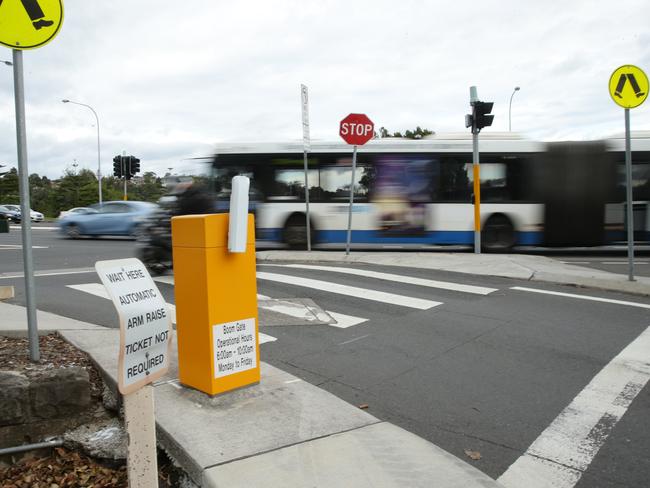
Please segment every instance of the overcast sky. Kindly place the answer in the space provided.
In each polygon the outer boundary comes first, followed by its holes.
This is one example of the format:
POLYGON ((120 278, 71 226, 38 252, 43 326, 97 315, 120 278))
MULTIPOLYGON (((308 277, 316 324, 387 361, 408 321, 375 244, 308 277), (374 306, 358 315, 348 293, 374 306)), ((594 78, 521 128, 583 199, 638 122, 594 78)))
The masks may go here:
MULTIPOLYGON (((585 1, 572 0, 451 2, 394 0, 350 1, 247 1, 191 0, 172 2, 156 0, 64 0, 65 16, 61 31, 49 45, 24 52, 29 171, 57 178, 75 159, 80 166, 97 171, 96 126, 90 109, 60 102, 65 98, 91 105, 99 115, 103 174, 112 173, 112 158, 123 150, 140 158, 143 171, 198 172, 200 167, 188 158, 210 155, 216 142, 245 141, 288 141, 301 139, 300 83, 309 86, 311 131, 313 139, 338 140, 338 121, 350 112, 366 113, 379 126, 402 131, 419 125, 438 132, 464 132, 464 114, 469 111, 469 86, 477 85, 480 99, 494 102, 495 124, 484 131, 508 131, 508 102, 515 86, 521 86, 512 103, 512 128, 528 137, 547 140, 596 139, 624 132, 624 111, 612 102, 607 89, 610 75, 621 64, 635 64, 650 74, 650 4, 649 0, 585 1)), ((0 164, 17 165, 12 69, 0 63, 0 164)), ((650 101, 631 111, 632 130, 650 130, 650 101)), ((0 60, 11 60, 11 50, 0 45, 0 60)))

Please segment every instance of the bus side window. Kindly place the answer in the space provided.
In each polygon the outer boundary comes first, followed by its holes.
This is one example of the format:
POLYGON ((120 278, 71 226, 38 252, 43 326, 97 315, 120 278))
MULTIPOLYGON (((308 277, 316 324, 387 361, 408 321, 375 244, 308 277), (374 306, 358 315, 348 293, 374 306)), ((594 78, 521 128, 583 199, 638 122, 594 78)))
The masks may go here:
MULTIPOLYGON (((329 166, 320 168, 320 185, 323 195, 324 200, 333 201, 347 201, 349 198, 352 169, 350 166, 329 166)), ((355 173, 354 195, 355 201, 364 201, 367 197, 372 178, 372 173, 371 169, 363 166, 357 166, 355 173)))
POLYGON ((433 201, 450 202, 470 202, 472 190, 470 177, 472 169, 462 157, 446 157, 440 159, 438 175, 438 183, 434 185, 432 192, 433 201))

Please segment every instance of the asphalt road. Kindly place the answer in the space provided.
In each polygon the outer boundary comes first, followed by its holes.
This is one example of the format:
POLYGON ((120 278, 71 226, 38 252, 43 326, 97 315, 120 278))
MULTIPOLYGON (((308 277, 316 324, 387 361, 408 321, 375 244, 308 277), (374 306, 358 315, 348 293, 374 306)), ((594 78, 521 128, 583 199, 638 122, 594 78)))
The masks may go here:
MULTIPOLYGON (((325 389, 355 405, 367 406, 369 413, 403 427, 431 441, 497 479, 512 466, 520 466, 529 447, 551 445, 560 456, 574 444, 586 459, 582 479, 572 481, 570 469, 562 472, 565 487, 645 487, 650 476, 650 438, 647 427, 647 413, 650 406, 650 388, 640 378, 622 379, 614 361, 630 345, 644 344, 650 320, 650 299, 620 294, 503 279, 407 268, 354 265, 359 274, 353 275, 326 269, 262 265, 258 267, 258 293, 274 298, 309 298, 325 310, 357 319, 347 328, 307 325, 261 327, 260 331, 275 340, 261 345, 261 359, 325 389), (622 380, 622 390, 615 400, 619 417, 607 415, 590 424, 590 416, 601 407, 602 378, 622 380), (478 295, 465 290, 427 287, 415 279, 433 280, 492 289, 478 295), (379 280, 370 274, 380 272, 401 276, 398 281, 379 280), (465 451, 481 452, 480 460, 470 461, 465 451), (575 295, 618 301, 630 304, 581 299, 575 295), (572 429, 558 438, 567 421, 572 429), (536 293, 513 287, 537 289, 536 293), (547 295, 546 290, 566 295, 547 295)), ((47 272, 36 278, 38 308, 113 328, 117 323, 111 302, 83 291, 83 285, 100 282, 91 268, 97 260, 134 256, 134 242, 126 240, 64 240, 47 230, 33 231, 35 270, 47 272)), ((11 276, 22 271, 19 234, 0 235, 0 284, 15 284, 17 295, 13 303, 24 304, 23 279, 11 276)), ((158 283, 168 302, 174 303, 172 284, 158 283)), ((599 261, 594 266, 613 266, 599 261)))

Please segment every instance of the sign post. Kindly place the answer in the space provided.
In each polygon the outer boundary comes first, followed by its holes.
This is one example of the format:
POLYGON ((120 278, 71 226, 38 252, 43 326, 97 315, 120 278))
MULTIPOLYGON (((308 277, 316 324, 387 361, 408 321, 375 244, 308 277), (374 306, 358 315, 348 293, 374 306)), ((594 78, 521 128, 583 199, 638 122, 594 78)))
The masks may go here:
POLYGON ((348 221, 346 243, 346 255, 349 255, 351 240, 351 229, 354 194, 357 148, 358 145, 363 145, 369 141, 374 135, 374 123, 364 114, 350 114, 342 120, 341 119, 339 134, 348 144, 353 145, 352 169, 349 202, 348 221))
POLYGON ((171 354, 171 320, 166 303, 142 262, 134 258, 97 262, 95 268, 118 312, 120 327, 120 345, 118 361, 118 387, 124 398, 125 425, 129 439, 127 457, 127 469, 130 488, 145 488, 157 485, 157 460, 153 389, 150 384, 168 371, 171 354))
POLYGON ((609 81, 609 88, 610 96, 616 104, 624 108, 625 128, 625 152, 626 174, 626 215, 628 250, 628 281, 634 281, 634 234, 633 211, 632 170, 630 131, 630 108, 635 108, 642 104, 648 96, 649 84, 646 74, 638 67, 631 65, 623 65, 615 70, 612 74, 609 81))
POLYGON ((306 226, 307 250, 311 252, 311 238, 310 223, 309 200, 308 166, 308 156, 307 154, 310 150, 310 136, 309 121, 308 98, 308 89, 306 85, 301 85, 301 95, 302 117, 303 138, 304 160, 305 184, 306 221, 306 226))
POLYGON ((30 210, 31 209, 29 188, 24 95, 23 61, 22 50, 38 48, 46 44, 54 38, 60 29, 63 18, 63 7, 62 0, 40 0, 27 2, 0 2, 0 44, 12 49, 15 103, 18 167, 20 186, 21 212, 22 213, 21 226, 27 317, 30 358, 34 363, 40 360, 34 284, 30 210))

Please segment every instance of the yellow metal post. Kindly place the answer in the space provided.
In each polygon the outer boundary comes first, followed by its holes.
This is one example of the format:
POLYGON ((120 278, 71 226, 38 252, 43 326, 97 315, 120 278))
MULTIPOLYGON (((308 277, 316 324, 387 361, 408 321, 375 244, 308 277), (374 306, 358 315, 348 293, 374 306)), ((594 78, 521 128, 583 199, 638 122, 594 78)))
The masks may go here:
POLYGON ((247 243, 245 253, 229 253, 228 248, 228 214, 178 216, 172 219, 172 232, 179 372, 179 380, 183 384, 213 395, 259 382, 260 372, 255 253, 254 215, 248 214, 247 243))

